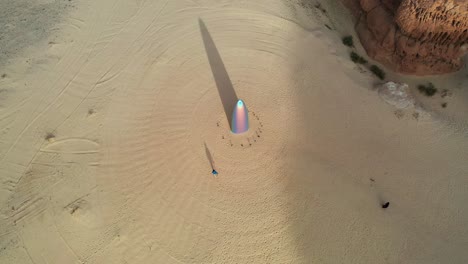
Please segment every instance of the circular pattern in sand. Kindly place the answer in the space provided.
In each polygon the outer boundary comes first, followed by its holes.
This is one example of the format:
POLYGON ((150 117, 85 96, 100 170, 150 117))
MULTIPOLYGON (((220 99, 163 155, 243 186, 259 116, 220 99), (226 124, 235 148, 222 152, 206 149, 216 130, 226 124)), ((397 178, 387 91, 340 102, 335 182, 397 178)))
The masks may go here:
MULTIPOLYGON (((0 176, 5 186, 0 197, 8 199, 2 210, 0 233, 8 245, 0 249, 0 262, 29 263, 329 263, 406 263, 439 261, 463 251, 463 236, 457 240, 467 211, 461 210, 466 181, 462 172, 466 171, 465 146, 450 133, 438 133, 432 124, 396 117, 373 91, 358 88, 366 85, 361 76, 350 80, 339 63, 349 62, 348 52, 336 34, 327 39, 327 26, 308 20, 297 5, 293 15, 291 1, 173 0, 136 1, 84 0, 77 2, 77 11, 67 20, 67 32, 54 40, 43 60, 37 74, 27 80, 30 88, 17 81, 13 70, 2 82, 20 89, 8 95, 7 111, 0 120, 7 128, 1 131, 7 140, 1 142, 0 176), (243 99, 250 111, 250 130, 245 134, 232 135, 227 121, 238 98, 243 99), (383 211, 378 200, 391 199, 391 207, 383 211), (437 163, 454 164, 449 170, 437 163), (296 20, 307 21, 303 28, 296 20), (213 166, 220 174, 211 175, 213 166), (437 198, 433 205, 428 194, 437 198)), ((335 11, 332 4, 312 5, 308 5, 324 16, 335 11)))
POLYGON ((215 45, 237 97, 243 99, 249 109, 250 130, 240 135, 231 134, 221 98, 224 87, 218 87, 212 70, 196 12, 184 9, 177 25, 164 30, 164 21, 149 27, 146 34, 153 35, 140 45, 146 51, 136 56, 118 76, 122 87, 114 97, 104 124, 106 150, 102 156, 104 165, 99 181, 110 184, 104 187, 103 199, 122 200, 117 218, 127 222, 129 218, 134 219, 133 225, 122 227, 121 233, 136 243, 144 243, 153 250, 159 250, 158 261, 168 256, 182 262, 223 262, 235 259, 244 261, 263 259, 266 253, 257 250, 267 241, 281 247, 291 245, 285 232, 288 225, 281 209, 287 200, 281 191, 284 187, 281 157, 288 133, 295 129, 288 126, 293 121, 287 114, 294 104, 284 87, 295 86, 294 80, 290 78, 293 67, 288 61, 297 57, 288 47, 290 30, 296 29, 295 25, 280 18, 262 13, 238 9, 228 9, 222 12, 204 12, 201 17, 215 45), (210 173, 213 166, 219 173, 216 178, 210 173))

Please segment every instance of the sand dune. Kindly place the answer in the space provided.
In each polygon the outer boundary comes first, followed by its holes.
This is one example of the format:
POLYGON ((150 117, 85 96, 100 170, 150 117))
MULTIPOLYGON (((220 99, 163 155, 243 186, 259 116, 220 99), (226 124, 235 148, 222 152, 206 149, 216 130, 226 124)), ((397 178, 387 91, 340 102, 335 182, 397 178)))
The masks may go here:
MULTIPOLYGON (((302 1, 248 1, 206 0, 136 1, 79 0, 55 27, 54 33, 10 58, 0 85, 0 210, 0 263, 426 263, 467 263, 468 209, 464 204, 468 196, 468 144, 461 115, 449 124, 459 124, 463 129, 456 130, 430 109, 431 104, 420 100, 425 111, 411 107, 400 111, 387 103, 372 89, 375 79, 367 72, 362 73, 349 60, 346 48, 340 44, 341 33, 349 29, 344 10, 338 3, 323 1, 326 14, 302 1), (229 111, 237 99, 243 99, 249 109, 250 131, 240 135, 229 133, 229 111), (384 211, 379 205, 390 200, 391 206, 384 211), (210 173, 213 166, 219 171, 217 178, 210 173)), ((448 85, 464 81, 462 73, 448 80, 438 79, 448 85)), ((459 110, 467 105, 456 91, 453 97, 459 110)), ((390 73, 395 80, 412 81, 390 73)))

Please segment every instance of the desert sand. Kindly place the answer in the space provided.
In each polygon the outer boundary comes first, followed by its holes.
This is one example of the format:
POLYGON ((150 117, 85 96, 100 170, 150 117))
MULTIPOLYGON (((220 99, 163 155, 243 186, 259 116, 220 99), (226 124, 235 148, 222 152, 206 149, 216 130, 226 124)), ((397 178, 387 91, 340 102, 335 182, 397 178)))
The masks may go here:
MULTIPOLYGON (((467 135, 468 83, 466 66, 460 73, 427 79, 405 77, 388 72, 388 80, 409 82, 416 105, 399 110, 382 100, 375 88, 376 78, 349 60, 349 50, 341 44, 342 34, 354 34, 350 15, 338 1, 322 1, 323 13, 312 1, 144 0, 124 1, 102 0, 72 0, 51 22, 31 18, 46 34, 25 35, 31 29, 12 26, 5 35, 22 43, 2 57, 0 87, 0 263, 28 264, 79 263, 371 263, 468 263, 468 140, 467 135), (249 109, 250 130, 241 136, 230 133, 226 110, 235 98, 243 99, 249 109), (441 98, 427 98, 418 93, 414 85, 424 80, 449 89, 448 108, 440 108, 441 98), (380 203, 389 201, 391 206, 383 210, 380 203), (215 177, 211 174, 212 166, 220 173, 215 177)), ((52 11, 55 1, 37 1, 36 5, 52 11)))

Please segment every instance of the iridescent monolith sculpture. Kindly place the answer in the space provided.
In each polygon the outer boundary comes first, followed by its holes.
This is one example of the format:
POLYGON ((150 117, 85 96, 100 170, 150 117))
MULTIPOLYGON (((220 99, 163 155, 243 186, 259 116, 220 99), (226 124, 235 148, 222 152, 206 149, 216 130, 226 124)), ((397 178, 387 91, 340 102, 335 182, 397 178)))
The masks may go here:
POLYGON ((238 101, 233 110, 232 116, 232 120, 231 129, 233 133, 238 134, 243 133, 247 131, 249 127, 248 118, 248 110, 245 104, 242 100, 238 100, 238 101))

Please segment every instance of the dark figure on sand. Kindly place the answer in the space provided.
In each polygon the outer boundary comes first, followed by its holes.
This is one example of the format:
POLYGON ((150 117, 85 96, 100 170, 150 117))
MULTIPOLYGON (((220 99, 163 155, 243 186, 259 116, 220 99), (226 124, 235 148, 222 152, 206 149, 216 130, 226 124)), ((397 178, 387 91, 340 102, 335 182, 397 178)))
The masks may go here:
POLYGON ((390 203, 389 202, 385 202, 387 203, 382 204, 382 208, 384 209, 388 208, 390 203))

